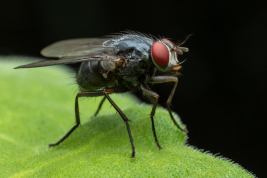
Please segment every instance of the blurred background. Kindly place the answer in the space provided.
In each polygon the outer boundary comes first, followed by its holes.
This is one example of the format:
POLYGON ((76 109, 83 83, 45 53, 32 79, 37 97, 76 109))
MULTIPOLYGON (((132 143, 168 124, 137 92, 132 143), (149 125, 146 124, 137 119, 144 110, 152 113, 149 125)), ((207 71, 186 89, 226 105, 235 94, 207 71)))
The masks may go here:
MULTIPOLYGON (((122 31, 127 29, 164 37, 170 38, 175 42, 182 41, 188 35, 193 33, 185 46, 191 50, 179 59, 188 59, 183 65, 182 72, 173 102, 173 110, 179 114, 184 124, 186 124, 189 131, 189 144, 201 149, 224 156, 239 164, 259 177, 265 175, 266 154, 265 149, 266 136, 267 86, 267 56, 266 49, 267 33, 267 16, 264 1, 211 1, 207 0, 197 1, 124 1, 92 0, 88 1, 48 0, 11 0, 1 2, 0 13, 0 55, 15 55, 41 57, 39 51, 44 47, 59 40, 74 38, 98 37, 122 31)), ((172 86, 160 86, 154 88, 160 95, 160 104, 164 106, 172 86)))

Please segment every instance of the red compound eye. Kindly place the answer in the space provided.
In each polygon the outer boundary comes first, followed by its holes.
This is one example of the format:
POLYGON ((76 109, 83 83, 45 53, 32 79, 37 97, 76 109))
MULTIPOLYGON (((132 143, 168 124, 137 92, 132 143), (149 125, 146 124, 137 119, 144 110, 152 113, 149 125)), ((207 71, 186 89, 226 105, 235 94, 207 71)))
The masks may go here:
POLYGON ((170 43, 174 46, 174 43, 167 39, 162 39, 170 43))
POLYGON ((152 58, 155 64, 159 67, 163 69, 164 69, 168 66, 169 62, 169 51, 165 44, 164 44, 160 42, 155 42, 152 46, 151 50, 152 58))
MULTIPOLYGON (((167 39, 162 39, 170 43, 174 46, 175 46, 173 42, 167 39)), ((178 54, 176 52, 176 57, 178 57, 178 54)))

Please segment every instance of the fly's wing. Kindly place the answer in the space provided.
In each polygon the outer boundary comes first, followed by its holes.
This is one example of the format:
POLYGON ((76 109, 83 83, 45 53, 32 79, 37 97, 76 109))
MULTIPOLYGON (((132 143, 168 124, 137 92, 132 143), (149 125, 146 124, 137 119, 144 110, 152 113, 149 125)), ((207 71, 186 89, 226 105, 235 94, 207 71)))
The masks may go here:
POLYGON ((97 55, 90 57, 84 57, 78 56, 68 57, 64 57, 58 60, 47 60, 33 63, 25 65, 19 66, 13 69, 24 68, 30 68, 39 67, 55 65, 64 64, 71 64, 84 62, 89 61, 113 61, 115 62, 119 60, 119 58, 115 56, 111 56, 106 54, 99 54, 101 55, 97 55))
POLYGON ((104 42, 108 40, 107 38, 85 38, 81 39, 77 39, 65 40, 54 43, 44 48, 41 52, 42 55, 46 57, 53 57, 60 58, 66 56, 81 56, 89 54, 95 51, 100 48, 104 48, 103 43, 104 42))
POLYGON ((107 50, 106 48, 112 48, 108 46, 104 46, 103 43, 104 42, 108 40, 107 38, 88 38, 86 39, 76 39, 60 41, 53 44, 45 48, 41 51, 41 54, 46 57, 57 57, 61 59, 55 60, 47 60, 33 63, 16 67, 15 69, 22 68, 30 68, 47 66, 63 64, 71 64, 84 62, 89 61, 116 61, 119 59, 111 53, 111 50, 107 50))

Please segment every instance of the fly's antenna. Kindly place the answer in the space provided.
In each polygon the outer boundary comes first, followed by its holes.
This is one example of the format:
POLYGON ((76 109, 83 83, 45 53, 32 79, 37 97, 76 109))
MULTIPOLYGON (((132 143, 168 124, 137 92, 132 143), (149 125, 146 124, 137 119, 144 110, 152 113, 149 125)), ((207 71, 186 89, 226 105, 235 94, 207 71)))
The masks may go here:
POLYGON ((187 36, 185 40, 181 43, 174 46, 171 50, 176 52, 177 54, 182 55, 184 51, 185 52, 188 52, 190 50, 188 48, 184 47, 179 47, 182 45, 189 39, 189 37, 193 35, 194 34, 191 34, 187 36))
POLYGON ((177 54, 182 55, 183 55, 183 52, 188 52, 189 50, 189 49, 185 47, 175 46, 171 49, 171 50, 176 52, 177 54))
POLYGON ((184 44, 185 42, 186 44, 186 42, 189 38, 189 37, 193 35, 194 34, 191 34, 187 36, 185 40, 181 43, 178 45, 180 46, 184 44))

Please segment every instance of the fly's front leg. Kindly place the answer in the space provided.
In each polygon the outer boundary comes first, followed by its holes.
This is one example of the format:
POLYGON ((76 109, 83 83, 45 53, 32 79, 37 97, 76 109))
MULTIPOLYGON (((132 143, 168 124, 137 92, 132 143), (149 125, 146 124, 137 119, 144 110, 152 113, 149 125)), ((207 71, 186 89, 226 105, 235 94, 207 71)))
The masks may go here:
POLYGON ((156 98, 155 99, 155 101, 150 115, 152 124, 152 129, 155 140, 156 143, 160 151, 161 148, 162 150, 162 148, 159 143, 157 138, 154 122, 154 117, 156 108, 158 101, 159 95, 155 92, 150 89, 146 84, 142 84, 141 87, 142 90, 144 94, 150 97, 156 98))
POLYGON ((150 83, 160 83, 173 82, 175 83, 173 88, 166 103, 166 106, 168 110, 172 120, 177 127, 177 128, 186 133, 188 133, 187 129, 186 128, 182 129, 177 123, 172 114, 170 107, 171 102, 173 97, 178 83, 178 79, 177 77, 169 76, 156 76, 152 78, 150 83))

